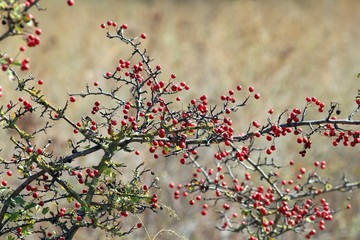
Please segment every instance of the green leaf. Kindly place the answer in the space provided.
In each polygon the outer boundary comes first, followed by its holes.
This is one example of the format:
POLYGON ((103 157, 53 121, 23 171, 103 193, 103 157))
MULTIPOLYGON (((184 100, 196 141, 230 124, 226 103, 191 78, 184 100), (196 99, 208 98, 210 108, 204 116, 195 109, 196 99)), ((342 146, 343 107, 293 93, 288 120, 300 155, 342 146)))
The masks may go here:
POLYGON ((15 5, 12 13, 13 17, 17 18, 15 19, 20 19, 23 15, 23 13, 25 6, 24 4, 18 4, 16 5, 15 5))
POLYGON ((49 207, 47 207, 42 210, 42 214, 45 215, 49 212, 49 207))
POLYGON ((7 240, 15 240, 15 237, 14 237, 10 235, 11 236, 7 236, 7 240))
POLYGON ((0 10, 4 10, 2 9, 8 8, 8 4, 4 1, 1 1, 0 4, 0 10))
POLYGON ((18 212, 16 212, 12 214, 11 215, 9 218, 10 221, 16 221, 20 215, 18 212))
POLYGON ((107 167, 108 168, 104 169, 103 174, 107 176, 110 176, 111 172, 112 174, 112 169, 107 167))
POLYGON ((22 235, 24 236, 28 236, 32 234, 33 232, 33 223, 29 223, 31 224, 23 228, 22 235))
POLYGON ((329 191, 333 189, 333 186, 331 184, 327 183, 326 184, 324 188, 325 191, 329 191))
POLYGON ((18 197, 15 197, 14 201, 16 205, 18 205, 22 206, 26 203, 24 199, 20 196, 16 196, 18 197))
POLYGON ((14 28, 17 33, 23 33, 23 28, 19 25, 15 25, 15 28, 14 28))
POLYGON ((24 210, 27 210, 32 208, 38 205, 34 202, 33 202, 29 204, 27 204, 24 208, 24 210))
POLYGON ((7 188, 5 187, 0 187, 0 194, 1 194, 7 190, 7 188))
POLYGON ((21 66, 22 65, 20 61, 14 61, 12 64, 16 66, 21 66))

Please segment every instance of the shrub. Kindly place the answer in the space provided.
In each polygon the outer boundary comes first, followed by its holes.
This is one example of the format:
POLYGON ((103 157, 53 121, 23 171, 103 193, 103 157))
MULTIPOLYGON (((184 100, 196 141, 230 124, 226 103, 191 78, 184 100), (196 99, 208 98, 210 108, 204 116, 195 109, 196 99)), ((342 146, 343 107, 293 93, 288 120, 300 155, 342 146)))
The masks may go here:
MULTIPOLYGON (((119 60, 116 68, 104 74, 103 80, 114 82, 115 87, 107 91, 98 81, 79 93, 69 93, 69 98, 62 108, 54 106, 43 93, 41 87, 46 81, 30 76, 21 78, 19 72, 30 69, 29 58, 19 60, 20 55, 12 58, 3 54, 1 58, 2 70, 7 72, 10 79, 14 80, 15 88, 22 96, 1 106, 0 119, 3 129, 11 129, 12 135, 9 139, 13 146, 12 159, 0 158, 2 185, 0 189, 0 235, 12 239, 22 239, 28 236, 44 239, 72 239, 80 228, 98 228, 114 236, 123 236, 143 227, 141 221, 129 227, 123 225, 126 217, 131 216, 135 218, 146 211, 156 213, 164 208, 173 213, 171 209, 160 202, 158 179, 143 162, 131 168, 125 160, 115 155, 120 152, 139 155, 140 144, 149 144, 148 151, 155 160, 162 156, 179 159, 180 164, 194 168, 194 174, 184 174, 182 183, 169 185, 174 191, 173 199, 186 198, 190 205, 202 204, 201 214, 206 216, 212 208, 219 214, 221 223, 218 230, 246 233, 249 239, 273 239, 290 231, 299 232, 309 239, 316 234, 315 224, 323 231, 336 212, 324 195, 329 192, 347 192, 359 187, 359 182, 350 182, 344 177, 340 184, 332 184, 324 171, 327 161, 315 161, 312 169, 301 168, 293 170, 292 179, 282 179, 282 173, 295 165, 292 159, 286 166, 270 156, 278 149, 277 143, 285 138, 298 142, 301 156, 305 156, 314 144, 311 137, 318 135, 331 139, 331 144, 335 147, 340 144, 355 149, 359 148, 360 138, 358 113, 360 108, 360 91, 354 99, 354 110, 344 119, 337 119, 339 104, 334 102, 327 105, 315 97, 305 97, 305 107, 286 110, 276 115, 273 109, 269 109, 267 123, 251 122, 245 132, 241 132, 232 120, 232 115, 245 110, 250 101, 259 102, 262 98, 253 86, 236 86, 220 97, 221 105, 213 106, 208 103, 208 96, 202 95, 189 101, 183 96, 190 87, 188 83, 182 81, 178 82, 175 74, 171 74, 166 81, 160 79, 163 67, 151 65, 153 60, 140 43, 148 38, 145 33, 132 37, 127 36, 128 25, 109 21, 100 25, 107 33, 107 37, 132 47, 127 57, 119 60), (44 145, 39 145, 47 136, 47 131, 59 124, 67 124, 73 129, 68 141, 69 153, 66 149, 61 155, 55 155, 52 150, 57 147, 50 138, 44 145), (81 101, 89 101, 95 98, 93 106, 78 119, 69 118, 70 107, 81 101), (20 122, 30 116, 41 119, 42 126, 25 130, 20 122), (94 165, 82 163, 79 158, 95 155, 100 156, 94 165), (202 159, 200 151, 214 151, 213 159, 202 159), (316 119, 308 120, 309 111, 315 112, 316 119), (16 182, 9 185, 9 179, 17 178, 16 182)), ((0 41, 12 36, 21 36, 30 48, 40 44, 41 29, 37 28, 38 22, 28 11, 36 6, 40 10, 39 0, 1 1, 0 8, 3 17, 2 23, 7 29, 0 37, 0 41)), ((21 46, 18 53, 25 51, 27 47, 21 46)), ((75 1, 68 1, 69 6, 75 5, 75 1)), ((350 204, 344 208, 351 208, 350 204)))

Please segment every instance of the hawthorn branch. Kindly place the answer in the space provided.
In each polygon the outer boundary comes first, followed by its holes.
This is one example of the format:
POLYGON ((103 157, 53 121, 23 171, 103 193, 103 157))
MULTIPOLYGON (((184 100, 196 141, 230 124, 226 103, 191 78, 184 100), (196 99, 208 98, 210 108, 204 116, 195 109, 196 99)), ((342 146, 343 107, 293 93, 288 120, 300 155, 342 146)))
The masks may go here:
POLYGON ((38 172, 33 175, 29 176, 17 189, 10 195, 4 203, 2 208, 0 212, 0 229, 2 229, 6 223, 7 222, 3 222, 5 215, 12 201, 19 195, 22 190, 26 188, 26 186, 30 184, 32 182, 37 179, 41 176, 47 172, 44 169, 38 172))

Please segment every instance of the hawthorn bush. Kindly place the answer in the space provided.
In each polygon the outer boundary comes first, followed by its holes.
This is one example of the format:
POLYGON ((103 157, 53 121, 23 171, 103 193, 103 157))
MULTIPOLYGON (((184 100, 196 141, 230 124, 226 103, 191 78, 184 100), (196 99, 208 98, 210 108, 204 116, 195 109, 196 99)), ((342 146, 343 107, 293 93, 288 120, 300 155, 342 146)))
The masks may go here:
MULTIPOLYGON (((247 129, 237 129, 237 125, 232 119, 232 115, 246 111, 249 101, 260 102, 262 97, 253 86, 236 86, 220 97, 221 104, 211 106, 205 94, 189 100, 184 93, 191 88, 188 82, 177 81, 176 74, 163 77, 161 65, 152 66, 153 60, 140 43, 148 38, 144 32, 135 37, 126 35, 129 25, 108 21, 100 25, 109 38, 130 46, 131 50, 116 63, 116 67, 103 75, 103 81, 113 81, 115 87, 108 90, 103 87, 101 82, 95 82, 79 92, 69 93, 69 97, 62 107, 53 106, 40 87, 47 81, 26 74, 31 60, 21 57, 27 48, 35 47, 41 43, 41 30, 36 19, 29 11, 34 8, 42 10, 39 0, 16 1, 18 0, 0 1, 0 9, 4 31, 0 37, 0 41, 15 36, 23 38, 25 45, 19 47, 19 54, 13 57, 2 54, 0 59, 2 68, 13 82, 15 91, 21 92, 23 97, 1 104, 0 121, 4 130, 12 130, 8 140, 13 144, 12 158, 1 158, 0 179, 0 236, 10 239, 73 239, 79 228, 91 228, 100 229, 112 236, 124 236, 144 227, 139 216, 146 212, 155 213, 164 210, 175 216, 172 209, 162 203, 160 196, 159 177, 143 162, 133 167, 122 154, 120 159, 117 154, 121 152, 138 156, 145 143, 150 157, 159 162, 161 156, 179 160, 174 163, 193 168, 193 173, 184 172, 182 182, 169 184, 174 200, 184 199, 184 204, 201 205, 200 214, 206 217, 212 210, 219 215, 219 222, 215 224, 218 230, 235 232, 246 235, 248 239, 274 239, 288 232, 294 232, 307 238, 316 237, 318 231, 325 230, 327 222, 332 220, 337 211, 351 208, 350 203, 339 206, 330 206, 326 194, 330 192, 344 193, 359 188, 360 182, 349 181, 344 174, 340 184, 333 184, 331 177, 326 174, 327 161, 315 161, 312 169, 301 168, 295 169, 294 159, 285 165, 271 155, 277 150, 279 141, 296 141, 299 146, 299 155, 304 157, 313 145, 313 135, 323 136, 335 147, 341 144, 357 151, 360 144, 360 121, 358 113, 360 108, 360 92, 354 92, 353 111, 348 113, 346 118, 338 119, 340 112, 339 103, 333 102, 326 104, 315 97, 304 97, 304 107, 289 108, 277 115, 273 109, 267 110, 267 122, 250 122, 247 129), (58 124, 69 124, 74 132, 64 133, 69 135, 68 149, 64 149, 60 155, 54 154, 53 149, 58 147, 46 136, 48 131, 58 124), (78 119, 69 117, 69 113, 77 102, 94 100, 93 106, 78 119), (34 116, 44 125, 25 129, 20 123, 29 116, 34 116), (90 165, 78 160, 91 155, 98 157, 96 162, 90 165), (287 171, 293 172, 293 178, 285 179, 281 176, 287 171), (201 156, 205 151, 211 153, 211 158, 201 156)), ((0 97, 3 91, 10 93, 10 89, 1 89, 0 97)), ((76 2, 69 0, 67 5, 72 6, 76 2)))

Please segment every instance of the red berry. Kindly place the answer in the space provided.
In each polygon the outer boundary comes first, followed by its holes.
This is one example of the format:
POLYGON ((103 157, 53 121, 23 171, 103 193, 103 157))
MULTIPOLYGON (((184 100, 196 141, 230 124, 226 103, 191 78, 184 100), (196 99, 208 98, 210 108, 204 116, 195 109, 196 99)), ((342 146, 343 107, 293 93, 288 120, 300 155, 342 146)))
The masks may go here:
POLYGON ((35 30, 35 34, 40 35, 41 35, 42 31, 39 27, 38 29, 35 30))
POLYGON ((252 86, 249 87, 249 92, 254 92, 255 88, 252 86))
POLYGON ((7 186, 8 182, 5 180, 2 181, 2 186, 5 186, 3 187, 7 186))
POLYGON ((147 37, 145 33, 143 33, 139 36, 143 39, 146 39, 147 37))
POLYGON ((37 151, 38 154, 41 155, 43 154, 43 149, 41 148, 40 147, 37 151))
POLYGON ((122 27, 123 29, 127 29, 128 27, 128 25, 126 23, 122 25, 122 27))
POLYGON ((76 101, 76 97, 75 96, 71 96, 70 98, 70 102, 75 102, 76 101))
POLYGON ((68 0, 67 3, 69 6, 73 6, 75 3, 75 1, 73 0, 68 0))
POLYGON ((38 192, 34 192, 32 196, 34 197, 32 198, 38 198, 39 197, 39 193, 38 192))

